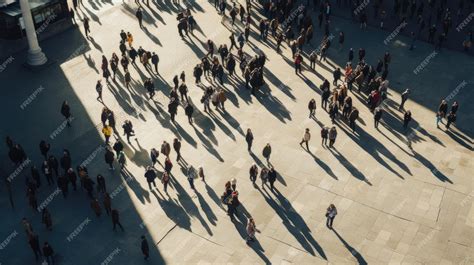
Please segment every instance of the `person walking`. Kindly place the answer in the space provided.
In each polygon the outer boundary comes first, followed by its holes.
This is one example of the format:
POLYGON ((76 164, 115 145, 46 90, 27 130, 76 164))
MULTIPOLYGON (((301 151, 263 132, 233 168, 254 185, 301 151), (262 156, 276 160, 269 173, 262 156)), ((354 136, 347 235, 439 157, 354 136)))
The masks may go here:
POLYGON ((192 190, 195 191, 196 191, 194 184, 194 179, 198 177, 197 176, 196 171, 194 167, 190 166, 187 171, 187 179, 189 183, 192 190))
POLYGON ((97 99, 99 102, 103 102, 102 94, 103 88, 101 82, 101 80, 98 80, 96 84, 96 91, 98 95, 97 99))
POLYGON ((382 117, 383 111, 383 109, 379 107, 378 106, 375 110, 374 115, 374 127, 378 129, 378 126, 380 121, 382 117))
POLYGON ((169 173, 165 171, 162 176, 162 177, 161 181, 164 186, 164 191, 167 195, 167 187, 170 179, 169 177, 169 173))
POLYGON ((252 242, 255 241, 255 232, 260 232, 256 227, 254 219, 251 216, 248 220, 247 226, 246 228, 247 234, 246 243, 252 242))
POLYGON ((337 136, 337 131, 335 126, 333 126, 329 131, 328 135, 329 141, 329 147, 332 148, 336 140, 337 136))
POLYGON ((120 151, 117 157, 117 160, 120 166, 120 168, 122 171, 125 167, 126 163, 126 157, 124 152, 122 151, 120 151))
POLYGON ((150 157, 152 164, 151 166, 154 168, 156 163, 158 162, 159 152, 154 148, 152 148, 150 152, 150 157))
POLYGON ((52 247, 50 246, 48 242, 44 242, 43 249, 43 254, 45 258, 45 261, 49 264, 54 265, 54 251, 52 247))
POLYGON ((140 27, 142 30, 143 26, 142 22, 143 20, 143 13, 141 7, 139 7, 136 12, 135 15, 138 21, 140 27))
POLYGON ((269 172, 267 168, 265 167, 263 167, 260 172, 261 186, 264 190, 265 187, 263 186, 267 183, 268 179, 268 172, 269 172))
POLYGON ((123 125, 122 126, 124 133, 124 135, 126 135, 128 144, 131 144, 130 139, 130 137, 135 136, 135 131, 134 133, 133 125, 130 120, 125 120, 123 125))
POLYGON ((158 55, 154 52, 153 51, 151 58, 152 63, 154 66, 156 74, 157 72, 158 74, 158 70, 157 68, 159 60, 159 59, 158 55))
POLYGON ((351 128, 353 132, 355 132, 356 124, 357 118, 358 120, 359 113, 358 109, 354 107, 353 107, 349 115, 349 122, 350 128, 351 128))
POLYGON ((180 161, 181 159, 181 152, 180 154, 181 146, 181 140, 180 142, 178 138, 175 138, 173 142, 173 147, 174 151, 178 154, 177 155, 176 161, 180 161))
POLYGON ((52 176, 52 169, 48 160, 45 160, 42 165, 42 171, 44 175, 45 175, 49 186, 52 186, 50 185, 54 184, 54 180, 52 176))
POLYGON ((103 204, 104 208, 106 211, 107 215, 110 215, 112 210, 111 205, 111 198, 109 194, 110 193, 105 192, 103 199, 103 204))
POLYGON ((165 155, 168 159, 170 152, 171 148, 169 144, 165 141, 164 140, 161 146, 161 153, 165 155))
POLYGON ((69 127, 71 126, 70 122, 72 119, 72 115, 70 109, 70 107, 67 101, 63 101, 61 108, 61 113, 65 118, 67 126, 69 127))
MULTIPOLYGON (((191 125, 193 122, 192 117, 194 110, 193 106, 189 103, 187 103, 185 109, 185 114, 188 118, 188 121, 191 125)), ((188 98, 186 95, 186 99, 188 98)))
POLYGON ((168 172, 169 175, 172 169, 173 165, 169 157, 166 157, 165 161, 164 166, 165 171, 168 172))
POLYGON ((314 98, 310 100, 308 104, 309 114, 309 118, 316 118, 315 116, 316 106, 316 102, 314 98))
POLYGON ((40 151, 42 155, 43 155, 45 159, 47 159, 49 150, 50 150, 51 146, 51 145, 44 140, 41 140, 39 146, 40 151))
POLYGON ((404 117, 403 124, 403 128, 406 130, 408 126, 408 125, 412 118, 411 117, 411 111, 409 110, 405 112, 404 117))
POLYGON ((98 174, 96 178, 97 184, 97 190, 100 194, 100 192, 105 193, 106 191, 106 185, 105 178, 100 174, 98 174))
POLYGON ((305 132, 301 141, 300 143, 301 147, 303 143, 305 143, 307 151, 309 152, 310 151, 309 148, 309 141, 311 137, 310 131, 309 128, 306 128, 305 132))
POLYGON ((43 256, 40 246, 39 240, 37 235, 36 234, 32 234, 32 235, 28 237, 28 242, 35 255, 35 260, 38 261, 38 258, 43 256))
POLYGON ((114 144, 113 146, 113 150, 114 150, 117 157, 118 157, 119 154, 122 150, 123 152, 124 147, 122 142, 118 139, 114 144))
POLYGON ((254 163, 253 163, 249 170, 249 173, 250 177, 249 177, 253 184, 255 185, 256 180, 258 175, 258 168, 256 164, 254 163))
POLYGON ((141 250, 144 256, 144 259, 147 260, 148 260, 149 256, 149 246, 147 240, 143 234, 141 237, 141 250))
POLYGON ((113 128, 109 125, 105 125, 102 130, 102 132, 105 138, 105 144, 108 145, 109 145, 109 141, 111 136, 112 136, 113 132, 113 128))
POLYGON ((271 166, 269 171, 268 174, 268 180, 270 184, 270 188, 273 193, 274 190, 274 184, 277 178, 277 173, 273 166, 271 166))
POLYGON ((42 223, 45 224, 47 230, 52 231, 52 220, 51 215, 47 209, 45 208, 43 208, 42 213, 42 223))
POLYGON ((270 163, 269 161, 272 150, 272 149, 269 143, 267 143, 262 152, 263 157, 266 159, 268 164, 270 163))
POLYGON ((91 204, 90 204, 92 209, 97 217, 100 217, 102 212, 98 199, 95 198, 91 200, 91 204))
POLYGON ((406 89, 401 95, 401 101, 400 105, 398 109, 399 111, 404 110, 404 105, 405 103, 408 99, 408 97, 410 93, 410 89, 406 89))
POLYGON ((146 179, 149 186, 149 190, 152 190, 152 186, 151 183, 156 189, 156 185, 155 180, 157 176, 156 172, 154 168, 150 166, 148 166, 144 176, 145 176, 146 179))
POLYGON ((326 225, 329 229, 332 229, 333 221, 335 217, 337 214, 337 210, 334 204, 330 204, 330 205, 327 209, 326 216, 327 220, 326 225))
POLYGON ((451 107, 451 112, 455 114, 456 114, 459 108, 459 105, 457 101, 454 101, 451 107))
POLYGON ((90 30, 89 19, 86 17, 85 17, 83 23, 85 33, 87 40, 89 37, 90 30))
POLYGON ((109 149, 111 148, 106 148, 105 155, 104 154, 105 162, 109 165, 109 169, 111 170, 114 170, 113 164, 115 157, 114 153, 109 149))
POLYGON ((452 111, 451 110, 447 117, 446 129, 448 130, 450 129, 450 125, 453 123, 455 123, 456 119, 456 114, 452 111))
POLYGON ((253 134, 250 128, 246 130, 248 131, 247 132, 245 137, 246 143, 247 141, 248 152, 251 152, 251 149, 254 137, 253 138, 253 134))
POLYGON ((113 226, 113 231, 116 231, 116 227, 117 225, 122 229, 120 230, 124 231, 124 229, 120 222, 119 217, 119 213, 117 209, 113 209, 111 213, 113 226))
POLYGON ((321 144, 325 146, 327 146, 327 142, 328 138, 329 128, 325 126, 324 125, 321 129, 321 134, 322 142, 321 144))

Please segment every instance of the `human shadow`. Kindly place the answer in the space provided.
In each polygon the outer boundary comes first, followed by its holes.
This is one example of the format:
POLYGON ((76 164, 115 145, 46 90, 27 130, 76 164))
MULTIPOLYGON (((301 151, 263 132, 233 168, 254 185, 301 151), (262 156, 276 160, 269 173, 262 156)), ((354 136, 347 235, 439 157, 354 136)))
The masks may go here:
POLYGON ((337 231, 333 228, 332 230, 338 238, 343 244, 346 248, 356 259, 359 265, 366 265, 368 264, 364 258, 360 253, 360 252, 355 249, 344 240, 337 231))
POLYGON ((437 177, 440 181, 445 182, 449 182, 447 183, 453 184, 453 183, 448 177, 438 170, 436 166, 422 155, 413 150, 413 157, 419 161, 421 163, 428 169, 430 170, 433 175, 437 177))
POLYGON ((365 175, 354 166, 334 147, 330 148, 329 149, 329 150, 349 172, 355 177, 360 180, 366 182, 369 186, 373 186, 372 185, 369 180, 365 177, 365 175))
POLYGON ((283 224, 286 228, 295 238, 307 252, 314 256, 315 256, 315 249, 321 258, 327 260, 326 256, 323 249, 321 247, 315 240, 311 234, 311 231, 304 220, 299 214, 292 206, 290 202, 277 190, 275 188, 275 200, 273 200, 266 190, 256 187, 261 194, 265 200, 273 209, 280 218, 283 224))
POLYGON ((311 152, 307 151, 313 158, 316 163, 328 174, 333 178, 337 180, 338 180, 338 177, 337 177, 329 166, 317 157, 311 152))

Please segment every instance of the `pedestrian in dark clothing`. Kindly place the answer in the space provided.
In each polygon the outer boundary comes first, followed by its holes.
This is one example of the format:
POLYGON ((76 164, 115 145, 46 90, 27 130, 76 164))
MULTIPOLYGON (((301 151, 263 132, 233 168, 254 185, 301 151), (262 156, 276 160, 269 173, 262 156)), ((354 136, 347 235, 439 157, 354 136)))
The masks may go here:
POLYGON ((377 128, 378 128, 378 125, 382 117, 383 111, 383 109, 381 108, 376 108, 374 114, 374 127, 377 128))
POLYGON ((30 236, 28 241, 30 246, 34 252, 36 261, 38 261, 38 257, 42 257, 43 255, 41 251, 39 241, 38 236, 34 234, 35 235, 30 236))
POLYGON ((270 169, 268 173, 268 180, 270 184, 270 188, 273 193, 274 188, 274 184, 277 178, 277 174, 276 170, 272 167, 270 167, 270 169))
POLYGON ((149 256, 149 246, 147 241, 144 235, 142 235, 141 238, 141 249, 144 256, 144 259, 147 260, 148 260, 149 256))
POLYGON ((438 112, 442 113, 441 114, 441 117, 444 118, 445 118, 445 117, 447 113, 448 108, 448 104, 447 104, 446 100, 442 100, 441 104, 439 105, 438 112))
POLYGON ((100 193, 101 192, 105 193, 106 191, 106 185, 105 178, 100 174, 98 174, 96 178, 97 184, 97 191, 100 193))
POLYGON ((63 155, 60 160, 60 164, 65 173, 66 173, 68 169, 72 167, 72 162, 71 158, 70 153, 67 149, 64 149, 63 154, 63 155))
POLYGON ((403 126, 404 129, 407 129, 408 125, 412 118, 411 117, 411 111, 407 110, 409 111, 406 111, 404 115, 403 126))
POLYGON ((72 119, 70 109, 70 107, 67 101, 64 101, 62 104, 61 110, 61 114, 65 117, 67 124, 68 128, 69 127, 71 126, 70 122, 72 119))
POLYGON ((123 152, 124 147, 121 141, 119 140, 118 140, 114 143, 113 147, 113 151, 114 150, 117 157, 118 157, 119 154, 122 150, 123 152))
POLYGON ((111 213, 112 217, 113 227, 114 232, 116 229, 116 225, 117 225, 122 229, 120 230, 124 231, 124 229, 120 222, 119 218, 119 214, 118 210, 114 209, 113 209, 111 213))
POLYGON ((111 207, 111 198, 109 194, 110 193, 105 192, 103 202, 104 208, 106 211, 107 215, 110 215, 112 210, 111 207))
POLYGON ((315 99, 311 99, 309 103, 308 104, 309 114, 309 118, 315 118, 316 104, 316 103, 315 99))
POLYGON ((95 197, 93 195, 93 185, 95 185, 95 183, 90 179, 91 178, 87 176, 87 177, 84 178, 84 188, 85 188, 87 192, 89 197, 91 198, 95 197))
POLYGON ((126 135, 128 143, 131 144, 130 139, 131 136, 135 136, 133 128, 133 126, 130 120, 125 120, 123 125, 122 126, 124 133, 124 135, 126 135))
POLYGON ((170 159, 169 158, 168 156, 165 160, 165 167, 164 167, 166 172, 167 172, 169 175, 172 169, 173 165, 170 159))
POLYGON ((159 153, 155 148, 152 148, 150 152, 150 158, 152 163, 151 167, 152 166, 153 168, 158 161, 159 153))
POLYGON ((458 102, 456 101, 454 101, 451 107, 451 112, 455 114, 457 113, 459 106, 458 102))
POLYGON ((42 223, 44 223, 46 227, 47 230, 52 231, 52 220, 51 215, 47 209, 45 207, 42 211, 42 223))
POLYGON ((52 176, 52 169, 49 162, 45 160, 42 165, 42 171, 44 175, 45 175, 49 186, 51 186, 51 184, 54 184, 54 180, 52 176))
POLYGON ((156 177, 157 177, 156 172, 153 168, 154 167, 148 166, 144 176, 145 176, 146 179, 149 186, 149 189, 152 190, 152 186, 151 183, 156 189, 156 185, 155 181, 156 177))
POLYGON ((247 143, 249 153, 250 151, 251 153, 251 149, 254 137, 253 138, 253 134, 250 128, 247 131, 245 138, 247 143))
POLYGON ((181 140, 180 142, 178 138, 175 138, 173 142, 173 148, 176 153, 177 153, 177 157, 176 161, 182 160, 181 159, 181 152, 180 154, 181 146, 181 140))
POLYGON ((77 176, 73 169, 71 168, 69 168, 66 175, 68 180, 72 185, 75 192, 77 190, 77 186, 76 182, 77 180, 77 176))
POLYGON ((269 162, 269 161, 272 149, 271 148, 271 147, 269 143, 267 143, 262 152, 263 158, 264 156, 267 161, 268 164, 269 162))
POLYGON ((447 117, 446 129, 449 130, 451 124, 454 123, 455 123, 456 119, 456 114, 451 111, 450 112, 447 117))
POLYGON ((158 55, 154 52, 153 51, 151 58, 152 63, 154 66, 156 74, 157 73, 158 73, 157 67, 158 65, 159 59, 158 55))
POLYGON ((37 168, 35 167, 37 166, 33 166, 31 167, 31 171, 32 179, 34 180, 36 188, 38 188, 42 185, 41 184, 40 174, 37 168))
POLYGON ((111 148, 107 148, 105 152, 104 159, 105 157, 105 162, 109 165, 109 169, 112 170, 116 169, 113 166, 114 159, 115 157, 114 153, 109 149, 111 148))
POLYGON ((359 110, 354 107, 351 111, 349 115, 349 123, 350 127, 354 133, 356 126, 356 122, 359 115, 359 110))
POLYGON ((86 17, 85 17, 83 22, 85 34, 87 39, 88 38, 90 37, 88 35, 90 32, 89 19, 86 17))
POLYGON ((141 9, 140 6, 137 10, 135 15, 139 23, 140 28, 143 28, 142 22, 143 18, 143 14, 141 9))
POLYGON ((411 90, 407 89, 401 94, 401 102, 399 108, 399 110, 403 110, 404 109, 404 105, 405 103, 408 99, 409 93, 410 95, 410 91, 411 90))
POLYGON ((353 48, 350 48, 348 57, 348 61, 351 62, 352 62, 354 55, 354 53, 353 48))
POLYGON ((167 192, 167 188, 169 181, 169 174, 168 172, 164 172, 162 176, 161 182, 162 182, 164 186, 164 190, 166 194, 167 192))
POLYGON ((48 262, 48 264, 50 264, 54 265, 54 251, 52 247, 47 243, 49 242, 45 242, 43 246, 43 254, 45 258, 46 262, 48 262))
POLYGON ((189 103, 188 103, 185 108, 185 114, 188 118, 188 121, 191 125, 193 122, 192 117, 194 110, 193 106, 189 103))
POLYGON ((49 143, 45 143, 47 142, 43 140, 42 139, 39 145, 40 150, 41 154, 46 158, 44 159, 47 159, 47 155, 49 151, 51 146, 50 145, 49 143))
POLYGON ((58 177, 57 182, 58 187, 62 192, 64 198, 66 198, 68 193, 68 180, 66 176, 64 175, 60 175, 62 176, 58 177))

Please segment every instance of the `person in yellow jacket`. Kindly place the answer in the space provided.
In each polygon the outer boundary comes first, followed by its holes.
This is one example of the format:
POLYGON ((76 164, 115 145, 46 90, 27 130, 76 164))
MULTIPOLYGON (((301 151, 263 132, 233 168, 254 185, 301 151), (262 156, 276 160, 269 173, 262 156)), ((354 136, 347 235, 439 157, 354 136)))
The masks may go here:
POLYGON ((105 144, 107 145, 109 144, 109 140, 113 133, 113 130, 111 126, 107 125, 105 125, 102 130, 103 135, 104 133, 105 139, 105 144))

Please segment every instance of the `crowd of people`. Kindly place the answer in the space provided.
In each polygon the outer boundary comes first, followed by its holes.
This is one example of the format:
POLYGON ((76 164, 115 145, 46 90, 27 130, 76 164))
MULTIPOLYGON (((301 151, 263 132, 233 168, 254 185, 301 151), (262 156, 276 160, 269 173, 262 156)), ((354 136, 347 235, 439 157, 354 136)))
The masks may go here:
MULTIPOLYGON (((276 52, 281 53, 281 45, 289 45, 296 75, 302 75, 302 71, 319 72, 318 64, 324 64, 331 45, 331 25, 332 5, 327 1, 313 0, 314 11, 310 11, 309 4, 297 6, 294 1, 262 1, 258 3, 247 0, 245 9, 243 4, 228 6, 225 0, 215 0, 214 5, 225 20, 228 14, 233 26, 238 15, 245 31, 239 34, 232 32, 229 37, 230 43, 217 45, 210 39, 205 42, 207 53, 193 68, 194 84, 202 89, 203 93, 200 99, 205 113, 212 113, 211 102, 215 110, 225 112, 226 92, 224 88, 225 80, 238 74, 235 69, 238 63, 243 81, 238 83, 256 97, 265 85, 264 73, 267 56, 262 53, 250 57, 244 50, 245 44, 249 42, 254 9, 260 8, 264 17, 257 24, 259 42, 275 41, 276 52), (313 25, 322 28, 322 41, 317 49, 313 49, 314 30, 313 25), (307 59, 311 64, 305 65, 307 59), (318 21, 312 21, 316 16, 318 21), (207 82, 203 83, 202 76, 207 82)), ((377 62, 367 62, 365 48, 358 49, 356 61, 353 48, 349 48, 345 69, 335 68, 332 82, 326 79, 319 88, 321 95, 320 107, 326 111, 332 122, 330 126, 322 125, 320 133, 322 147, 334 148, 338 133, 336 125, 346 122, 355 134, 360 112, 353 102, 353 94, 357 93, 365 99, 364 103, 373 115, 375 129, 382 120, 389 87, 389 67, 392 60, 390 52, 381 55, 377 62)), ((31 175, 25 178, 25 187, 29 205, 34 212, 41 212, 41 221, 50 232, 54 226, 52 215, 46 207, 38 206, 37 191, 44 188, 41 173, 49 186, 57 185, 64 198, 68 198, 70 187, 75 192, 85 192, 92 211, 99 218, 102 214, 102 208, 111 218, 114 231, 117 226, 123 231, 118 208, 112 206, 112 199, 107 190, 106 179, 99 173, 93 181, 85 164, 73 165, 70 150, 64 149, 58 159, 51 151, 51 145, 42 139, 39 144, 40 151, 44 158, 39 169, 31 165, 31 175)), ((148 100, 155 101, 155 89, 154 79, 158 73, 159 58, 157 54, 142 47, 135 49, 133 34, 122 29, 119 34, 119 53, 113 52, 109 60, 104 54, 101 63, 102 76, 107 86, 117 83, 117 74, 126 89, 134 89, 129 67, 142 68, 150 74, 143 82, 143 87, 148 95, 148 100)), ((176 154, 176 160, 182 167, 181 141, 176 137, 171 144, 164 140, 158 151, 155 147, 150 150, 148 164, 143 175, 150 190, 157 189, 156 178, 160 180, 167 195, 169 184, 173 177, 173 164, 170 157, 172 148, 176 154), (162 174, 156 167, 157 162, 164 168, 162 174), (160 152, 164 158, 163 163, 159 162, 160 152)), ((122 173, 127 171, 127 157, 124 152, 125 145, 118 132, 114 111, 104 106, 101 114, 104 154, 104 161, 112 171, 118 163, 122 173)), ((182 107, 189 123, 193 123, 194 107, 189 99, 186 74, 183 70, 179 75, 174 76, 168 95, 168 110, 171 122, 176 123, 177 110, 182 107)), ((260 176, 262 190, 268 187, 274 192, 278 174, 270 160, 272 148, 269 142, 262 149, 262 156, 266 159, 267 165, 252 164, 249 170, 249 179, 257 189, 256 181, 260 176)), ((22 222, 28 236, 28 240, 36 258, 43 256, 53 264, 54 251, 47 241, 40 249, 39 236, 25 217, 22 222)), ((236 178, 226 181, 221 203, 227 206, 227 213, 233 222, 240 206, 236 178)), ((179 35, 183 38, 189 37, 197 24, 189 8, 177 15, 179 35)), ((459 105, 455 101, 448 113, 448 102, 444 99, 437 110, 436 125, 445 117, 447 130, 455 122, 459 105)), ((17 167, 29 158, 20 144, 6 136, 9 158, 17 167)), ((185 165, 186 174, 191 190, 196 191, 194 181, 198 178, 205 182, 204 168, 200 166, 197 170, 193 166, 185 165)), ((399 109, 403 114, 403 128, 407 129, 413 113, 404 107, 411 91, 407 88, 401 95, 399 109)), ((128 144, 132 145, 131 137, 138 141, 132 122, 126 118, 121 126, 128 144)), ((415 12, 419 18, 420 34, 426 25, 431 25, 434 18, 424 21, 422 17, 423 5, 409 9, 412 17, 415 12)), ((259 231, 252 216, 248 216, 247 225, 247 244, 255 240, 255 233, 259 231)), ((408 1, 396 1, 394 12, 406 20, 408 1)), ((443 11, 447 0, 441 0, 439 17, 443 17, 443 25, 450 24, 451 10, 443 11)), ((327 210, 327 227, 331 229, 338 210, 332 203, 327 210)), ((70 127, 72 114, 68 102, 64 101, 61 107, 61 113, 70 127)), ((310 153, 311 128, 306 128, 300 143, 310 153)), ((316 119, 317 101, 313 98, 308 102, 309 118, 316 119)), ((374 6, 374 18, 379 20, 383 28, 386 12, 374 6)), ((95 85, 98 101, 103 103, 103 80, 98 80, 95 85)), ((141 248, 146 260, 149 256, 149 247, 145 236, 141 236, 141 248)), ((252 153, 253 131, 248 129, 245 136, 248 151, 252 153)), ((359 11, 361 27, 365 28, 367 21, 367 10, 359 11)), ((344 32, 340 31, 338 35, 339 50, 343 49, 345 41, 344 32)), ((439 48, 450 27, 445 25, 438 42, 439 48)), ((136 16, 142 28, 142 11, 139 7, 136 16)), ((430 28, 428 40, 434 42, 434 34, 430 28)), ((89 32, 88 19, 84 25, 86 36, 89 32)), ((352 1, 356 8, 361 1, 352 1)))

